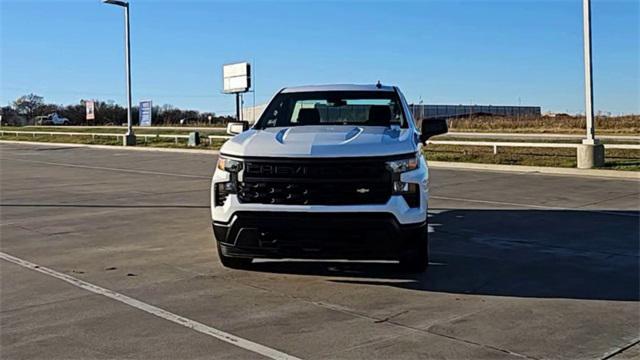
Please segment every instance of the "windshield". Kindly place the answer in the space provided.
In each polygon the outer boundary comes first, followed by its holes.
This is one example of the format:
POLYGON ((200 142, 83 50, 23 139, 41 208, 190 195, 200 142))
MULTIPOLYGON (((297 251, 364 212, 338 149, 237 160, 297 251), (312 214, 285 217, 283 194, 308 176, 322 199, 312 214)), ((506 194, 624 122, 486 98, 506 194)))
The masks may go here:
POLYGON ((399 98, 395 92, 365 91, 325 91, 318 92, 280 93, 274 98, 260 118, 256 126, 259 129, 274 127, 306 126, 311 125, 346 125, 369 126, 386 126, 397 125, 401 127, 408 127, 399 98))

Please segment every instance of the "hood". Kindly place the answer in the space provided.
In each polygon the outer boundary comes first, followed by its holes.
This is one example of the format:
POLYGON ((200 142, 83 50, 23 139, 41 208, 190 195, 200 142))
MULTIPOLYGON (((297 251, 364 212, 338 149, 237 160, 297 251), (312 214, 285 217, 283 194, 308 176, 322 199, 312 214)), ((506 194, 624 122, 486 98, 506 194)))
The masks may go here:
POLYGON ((232 138, 222 146, 221 153, 243 157, 353 157, 394 155, 415 152, 417 148, 413 138, 413 129, 397 129, 375 126, 364 126, 343 125, 339 126, 312 126, 276 127, 263 130, 251 129, 232 138))

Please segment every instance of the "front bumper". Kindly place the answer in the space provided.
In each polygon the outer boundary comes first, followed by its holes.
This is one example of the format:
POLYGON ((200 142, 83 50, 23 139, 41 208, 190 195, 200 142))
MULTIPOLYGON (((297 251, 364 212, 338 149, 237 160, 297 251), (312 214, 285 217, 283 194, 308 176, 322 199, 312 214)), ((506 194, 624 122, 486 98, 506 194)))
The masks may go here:
MULTIPOLYGON (((425 221, 428 205, 428 170, 426 162, 421 158, 420 168, 401 174, 401 181, 409 183, 414 183, 419 185, 421 201, 419 207, 410 207, 402 197, 398 195, 391 196, 386 204, 350 205, 281 205, 246 203, 241 203, 236 194, 229 195, 222 206, 216 206, 216 201, 214 187, 217 183, 230 181, 230 173, 224 171, 216 170, 212 179, 211 204, 211 216, 213 221, 223 223, 230 223, 237 212, 269 212, 316 213, 320 214, 333 213, 349 214, 353 213, 388 214, 393 214, 399 224, 413 224, 425 221)), ((241 181, 243 176, 239 174, 241 181)))
POLYGON ((285 212, 236 212, 229 222, 213 221, 213 230, 223 255, 231 257, 272 258, 332 258, 355 259, 396 259, 412 243, 423 240, 426 229, 426 221, 412 224, 400 224, 392 213, 307 213, 285 212))

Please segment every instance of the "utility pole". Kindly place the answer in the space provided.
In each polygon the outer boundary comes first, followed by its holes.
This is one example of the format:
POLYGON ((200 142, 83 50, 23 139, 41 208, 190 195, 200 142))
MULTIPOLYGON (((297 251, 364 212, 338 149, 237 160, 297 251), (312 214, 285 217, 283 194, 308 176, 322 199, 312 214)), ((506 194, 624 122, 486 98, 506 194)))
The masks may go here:
POLYGON ((126 26, 125 30, 126 42, 125 48, 126 64, 125 63, 126 71, 127 101, 127 132, 123 141, 123 145, 128 146, 136 146, 136 138, 132 126, 132 105, 131 82, 131 67, 130 44, 130 28, 129 5, 130 4, 126 3, 125 10, 125 20, 126 26))
POLYGON ((584 54, 584 66, 585 106, 586 130, 586 136, 577 150, 577 162, 578 168, 589 168, 604 166, 604 147, 595 137, 595 123, 593 105, 593 84, 592 77, 593 69, 592 65, 591 28, 591 0, 583 0, 583 20, 584 54))
POLYGON ((123 144, 125 146, 136 146, 136 138, 132 126, 132 106, 131 83, 131 72, 130 65, 131 61, 130 52, 130 32, 129 9, 129 3, 125 1, 115 0, 103 0, 103 3, 119 6, 124 8, 125 24, 125 60, 126 82, 127 106, 127 131, 124 137, 123 144))
POLYGON ((591 30, 591 7, 590 0, 583 0, 583 16, 584 50, 584 65, 585 77, 584 81, 585 89, 585 107, 586 125, 587 131, 586 138, 582 143, 589 144, 595 144, 595 129, 593 103, 593 86, 592 77, 593 69, 592 65, 591 30))

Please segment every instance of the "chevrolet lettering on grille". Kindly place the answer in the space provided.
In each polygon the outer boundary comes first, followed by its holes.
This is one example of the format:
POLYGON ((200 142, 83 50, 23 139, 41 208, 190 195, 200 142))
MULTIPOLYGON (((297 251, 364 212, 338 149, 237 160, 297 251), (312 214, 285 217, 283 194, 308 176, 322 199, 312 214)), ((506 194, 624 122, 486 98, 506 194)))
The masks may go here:
POLYGON ((293 166, 279 165, 257 164, 252 164, 248 163, 246 169, 247 175, 266 176, 272 176, 276 175, 283 176, 302 176, 309 175, 309 168, 305 166, 293 166))

